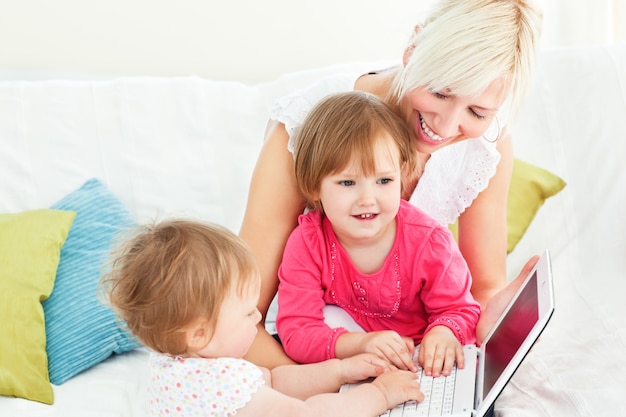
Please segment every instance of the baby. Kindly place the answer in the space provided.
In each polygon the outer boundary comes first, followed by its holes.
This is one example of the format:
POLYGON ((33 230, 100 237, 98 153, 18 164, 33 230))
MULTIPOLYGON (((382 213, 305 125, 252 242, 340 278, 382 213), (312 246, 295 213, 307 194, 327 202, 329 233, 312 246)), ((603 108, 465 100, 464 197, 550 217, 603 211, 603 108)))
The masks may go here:
POLYGON ((217 225, 186 220, 171 219, 151 226, 143 226, 114 252, 110 269, 103 277, 101 283, 109 303, 132 333, 150 350, 151 381, 149 387, 148 416, 266 416, 376 416, 402 402, 424 399, 414 373, 388 368, 387 362, 372 354, 362 354, 344 360, 334 359, 310 365, 285 365, 270 370, 261 368, 243 359, 255 338, 261 316, 257 308, 260 291, 260 274, 253 255, 243 241, 230 231, 217 225), (375 376, 372 382, 343 393, 336 392, 342 383, 360 381, 375 376))

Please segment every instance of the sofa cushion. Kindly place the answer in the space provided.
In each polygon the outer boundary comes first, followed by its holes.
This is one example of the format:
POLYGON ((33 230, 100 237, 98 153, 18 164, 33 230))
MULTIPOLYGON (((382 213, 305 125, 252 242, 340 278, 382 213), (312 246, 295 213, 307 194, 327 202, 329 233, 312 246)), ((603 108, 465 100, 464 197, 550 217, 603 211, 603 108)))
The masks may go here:
POLYGON ((112 310, 100 302, 97 293, 97 289, 103 263, 106 259, 114 239, 119 232, 135 225, 133 218, 119 200, 98 179, 91 179, 52 206, 52 208, 76 211, 76 217, 65 244, 62 250, 54 289, 50 297, 43 305, 46 318, 47 346, 50 380, 53 384, 61 384, 76 374, 97 364, 114 353, 120 353, 131 350, 140 344, 119 326, 112 310))
POLYGON ((42 301, 48 298, 53 288, 55 276, 59 262, 60 253, 75 216, 73 212, 43 209, 11 214, 0 214, 0 323, 0 394, 14 396, 49 404, 53 403, 53 391, 48 376, 48 361, 46 353, 46 337, 42 301))
POLYGON ((566 184, 564 180, 547 170, 519 159, 515 159, 510 187, 508 196, 507 217, 508 236, 507 243, 507 253, 512 252, 528 228, 540 208, 544 203, 546 199, 553 196, 562 190, 566 184))

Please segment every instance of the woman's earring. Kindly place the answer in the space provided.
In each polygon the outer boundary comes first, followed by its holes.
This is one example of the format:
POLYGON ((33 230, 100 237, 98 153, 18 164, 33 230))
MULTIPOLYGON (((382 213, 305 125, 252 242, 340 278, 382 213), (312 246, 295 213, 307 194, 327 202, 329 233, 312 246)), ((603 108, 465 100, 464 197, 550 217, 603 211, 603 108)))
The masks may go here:
POLYGON ((488 139, 485 134, 488 132, 493 130, 493 122, 487 130, 482 136, 483 139, 490 143, 495 143, 499 139, 500 131, 500 127, 499 120, 497 116, 495 116, 495 120, 497 125, 496 129, 497 129, 495 136, 495 139, 488 139))

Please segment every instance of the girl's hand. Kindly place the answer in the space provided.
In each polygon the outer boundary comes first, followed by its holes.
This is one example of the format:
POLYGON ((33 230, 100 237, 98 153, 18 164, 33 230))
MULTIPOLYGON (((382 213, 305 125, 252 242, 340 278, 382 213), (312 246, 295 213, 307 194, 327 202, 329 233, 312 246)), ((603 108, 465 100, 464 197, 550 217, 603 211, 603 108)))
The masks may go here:
POLYGON ((424 395, 421 391, 419 382, 417 380, 417 375, 411 371, 393 370, 380 375, 371 383, 375 386, 383 393, 387 401, 387 408, 390 409, 401 403, 411 400, 420 401, 424 400, 424 395))
POLYGON ((441 375, 448 376, 456 360, 457 368, 464 368, 464 355, 462 347, 460 343, 452 331, 447 326, 435 326, 426 333, 420 345, 418 357, 418 363, 423 367, 425 375, 430 376, 437 377, 441 375))
POLYGON ((368 353, 364 353, 349 358, 341 359, 340 366, 340 370, 341 376, 345 383, 352 383, 361 381, 371 377, 376 377, 389 370, 387 361, 374 354, 368 353))
POLYGON ((392 365, 399 369, 408 370, 414 372, 418 370, 412 358, 414 349, 414 341, 410 338, 400 336, 397 332, 388 330, 389 331, 380 331, 364 333, 360 343, 360 352, 372 353, 380 357, 385 359, 392 365))

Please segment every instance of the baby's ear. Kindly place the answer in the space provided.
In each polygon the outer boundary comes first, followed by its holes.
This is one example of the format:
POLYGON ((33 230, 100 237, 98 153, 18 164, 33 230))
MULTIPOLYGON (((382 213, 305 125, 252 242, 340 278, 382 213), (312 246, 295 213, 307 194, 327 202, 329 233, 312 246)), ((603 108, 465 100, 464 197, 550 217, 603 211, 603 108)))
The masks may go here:
POLYGON ((206 319, 198 319, 191 324, 187 329, 185 334, 188 351, 193 352, 199 351, 209 344, 211 339, 212 335, 211 327, 209 323, 206 319))

